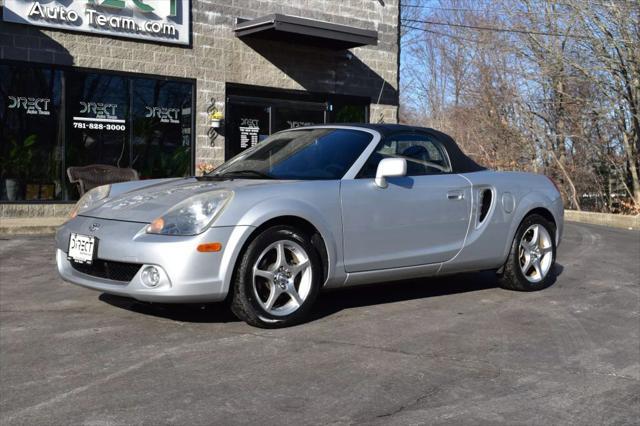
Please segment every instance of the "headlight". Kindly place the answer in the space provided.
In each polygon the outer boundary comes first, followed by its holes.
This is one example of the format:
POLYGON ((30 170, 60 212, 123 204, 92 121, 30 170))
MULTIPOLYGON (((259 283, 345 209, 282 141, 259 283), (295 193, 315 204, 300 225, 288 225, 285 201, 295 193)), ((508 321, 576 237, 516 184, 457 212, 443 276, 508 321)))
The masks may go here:
POLYGON ((232 191, 215 191, 190 197, 173 207, 146 227, 146 232, 153 234, 176 235, 196 235, 206 230, 216 217, 223 209, 232 196, 232 191))
POLYGON ((104 185, 92 189, 84 194, 76 204, 70 213, 70 218, 73 219, 78 215, 90 209, 96 205, 96 203, 108 197, 111 189, 111 185, 104 185))

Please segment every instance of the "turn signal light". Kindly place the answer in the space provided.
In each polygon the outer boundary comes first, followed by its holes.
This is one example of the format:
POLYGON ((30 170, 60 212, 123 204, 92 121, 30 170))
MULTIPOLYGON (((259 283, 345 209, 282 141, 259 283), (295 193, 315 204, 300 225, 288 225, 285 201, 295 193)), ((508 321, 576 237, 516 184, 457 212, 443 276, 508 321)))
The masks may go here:
POLYGON ((149 226, 148 224, 147 231, 147 232, 152 233, 160 233, 160 232, 164 227, 164 219, 162 218, 158 218, 154 220, 153 220, 149 226))
POLYGON ((218 242, 213 242, 215 243, 206 243, 198 245, 197 250, 200 252, 217 252, 221 251, 222 247, 222 244, 218 242))

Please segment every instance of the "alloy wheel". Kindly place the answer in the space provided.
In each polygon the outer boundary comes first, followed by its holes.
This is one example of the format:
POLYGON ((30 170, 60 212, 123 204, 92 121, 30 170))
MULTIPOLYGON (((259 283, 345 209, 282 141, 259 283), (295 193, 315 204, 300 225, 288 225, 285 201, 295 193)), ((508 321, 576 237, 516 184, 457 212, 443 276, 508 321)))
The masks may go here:
POLYGON ((544 226, 537 224, 532 224, 523 234, 519 246, 519 263, 522 273, 529 282, 537 283, 543 280, 547 275, 553 263, 553 243, 550 235, 544 226))
POLYGON ((274 316, 285 316, 291 314, 299 309, 311 292, 313 273, 309 257, 305 250, 297 243, 289 240, 280 240, 269 245, 258 257, 253 267, 253 291, 257 301, 266 312, 274 316))

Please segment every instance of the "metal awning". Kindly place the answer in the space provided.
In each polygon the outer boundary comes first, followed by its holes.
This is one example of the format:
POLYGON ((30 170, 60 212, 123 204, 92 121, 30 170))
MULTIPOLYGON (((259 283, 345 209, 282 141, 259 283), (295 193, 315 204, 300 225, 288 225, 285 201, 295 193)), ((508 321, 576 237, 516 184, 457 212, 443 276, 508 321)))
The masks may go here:
POLYGON ((318 46, 336 50, 348 49, 354 47, 368 45, 377 45, 378 38, 376 31, 368 30, 316 20, 281 14, 272 14, 250 20, 238 19, 234 29, 236 36, 240 38, 255 38, 284 41, 292 43, 318 46))

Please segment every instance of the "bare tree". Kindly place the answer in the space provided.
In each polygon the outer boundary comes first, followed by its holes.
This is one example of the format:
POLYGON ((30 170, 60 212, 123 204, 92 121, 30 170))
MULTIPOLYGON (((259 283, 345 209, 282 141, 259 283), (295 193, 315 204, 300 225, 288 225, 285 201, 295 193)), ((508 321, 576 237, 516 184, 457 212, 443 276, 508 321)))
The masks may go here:
POLYGON ((608 210, 620 209, 614 201, 625 196, 636 209, 640 204, 640 191, 638 155, 640 143, 640 64, 639 41, 640 4, 634 1, 618 0, 585 1, 581 0, 441 0, 437 2, 416 0, 403 8, 403 52, 402 87, 403 119, 442 129, 452 134, 465 150, 489 166, 499 169, 526 169, 547 174, 558 181, 569 207, 608 210))

